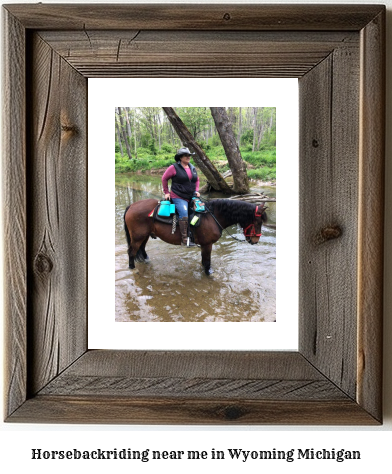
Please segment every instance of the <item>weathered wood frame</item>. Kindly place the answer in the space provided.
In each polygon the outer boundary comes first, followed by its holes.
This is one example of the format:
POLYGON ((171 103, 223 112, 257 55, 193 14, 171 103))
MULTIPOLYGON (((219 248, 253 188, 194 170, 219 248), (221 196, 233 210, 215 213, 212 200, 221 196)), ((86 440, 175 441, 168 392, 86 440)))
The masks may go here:
POLYGON ((385 71, 385 6, 371 5, 36 5, 6 5, 3 10, 4 30, 4 159, 6 367, 5 372, 6 399, 5 419, 12 422, 85 423, 274 424, 378 424, 382 422, 382 370, 383 198, 385 71), (300 335, 298 352, 203 352, 88 351, 87 343, 87 99, 88 76, 196 77, 299 77, 300 93, 300 335))

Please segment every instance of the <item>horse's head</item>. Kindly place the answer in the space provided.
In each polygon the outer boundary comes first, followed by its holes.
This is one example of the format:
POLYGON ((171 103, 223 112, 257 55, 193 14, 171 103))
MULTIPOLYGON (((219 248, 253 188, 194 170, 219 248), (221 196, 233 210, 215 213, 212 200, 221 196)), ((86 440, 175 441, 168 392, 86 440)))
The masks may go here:
POLYGON ((261 231, 262 223, 267 221, 267 217, 266 212, 267 207, 265 207, 264 203, 256 207, 254 216, 254 220, 249 225, 244 228, 244 234, 247 241, 252 245, 257 244, 259 240, 261 235, 261 231))

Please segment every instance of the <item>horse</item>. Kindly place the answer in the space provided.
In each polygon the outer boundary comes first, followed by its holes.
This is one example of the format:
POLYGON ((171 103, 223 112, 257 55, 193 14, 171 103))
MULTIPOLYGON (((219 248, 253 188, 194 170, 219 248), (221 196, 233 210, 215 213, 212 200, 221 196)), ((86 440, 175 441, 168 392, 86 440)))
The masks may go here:
MULTIPOLYGON (((253 245, 259 242, 262 224, 267 221, 266 207, 262 204, 258 206, 244 201, 225 199, 216 199, 205 203, 207 212, 203 214, 199 226, 192 228, 195 243, 201 247, 202 265, 207 276, 213 273, 211 266, 211 253, 213 243, 217 242, 221 236, 222 230, 237 223, 243 228, 246 241, 253 245)), ((154 238, 158 237, 167 243, 175 245, 181 245, 181 238, 179 227, 172 234, 172 225, 155 221, 150 215, 160 201, 153 199, 138 201, 127 207, 124 213, 124 227, 128 246, 129 268, 134 270, 136 261, 143 262, 149 259, 145 249, 150 236, 154 238)))

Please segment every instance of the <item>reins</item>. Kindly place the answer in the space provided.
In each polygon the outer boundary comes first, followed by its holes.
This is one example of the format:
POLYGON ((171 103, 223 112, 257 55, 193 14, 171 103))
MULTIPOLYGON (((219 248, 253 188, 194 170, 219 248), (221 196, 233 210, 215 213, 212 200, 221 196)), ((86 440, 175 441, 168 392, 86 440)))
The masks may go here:
MULTIPOLYGON (((232 239, 242 243, 246 243, 247 242, 246 237, 246 230, 251 227, 253 227, 253 231, 254 229, 254 224, 251 224, 244 229, 244 231, 245 239, 239 239, 233 235, 228 232, 227 229, 223 228, 218 221, 212 212, 211 212, 206 203, 206 208, 208 212, 213 218, 217 224, 221 231, 221 235, 222 235, 222 231, 225 231, 228 236, 232 238, 232 239)), ((255 216, 260 216, 263 214, 257 214, 258 206, 256 206, 255 216)), ((257 234, 256 235, 255 230, 254 233, 249 235, 261 236, 261 234, 257 234)))

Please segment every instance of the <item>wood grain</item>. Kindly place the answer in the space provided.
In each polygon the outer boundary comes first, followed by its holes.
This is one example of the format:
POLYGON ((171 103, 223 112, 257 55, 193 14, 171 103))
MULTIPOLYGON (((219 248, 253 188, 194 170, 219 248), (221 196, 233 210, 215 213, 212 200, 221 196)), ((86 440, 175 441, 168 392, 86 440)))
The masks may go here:
POLYGON ((155 378, 164 377, 185 377, 213 379, 254 379, 258 378, 265 379, 279 378, 283 380, 325 380, 324 376, 305 359, 299 352, 279 352, 207 351, 140 351, 92 350, 76 361, 67 371, 65 375, 70 376, 78 376, 82 375, 94 377, 99 375, 107 377, 149 377, 155 378))
POLYGON ((382 320, 380 316, 383 311, 383 280, 384 214, 384 160, 379 157, 385 156, 385 12, 383 11, 361 31, 361 86, 360 109, 361 123, 360 146, 359 204, 358 227, 359 236, 358 253, 358 375, 357 400, 378 418, 382 419, 382 320))
POLYGON ((14 5, 5 6, 11 13, 18 17, 25 27, 38 30, 51 28, 76 30, 91 29, 129 29, 194 30, 228 30, 239 31, 243 30, 322 31, 356 31, 364 27, 381 10, 379 5, 321 5, 247 5, 188 5, 181 4, 149 5, 78 4, 54 5, 43 4, 31 5, 14 5))
POLYGON ((223 398, 229 399, 268 400, 343 400, 347 396, 317 370, 299 353, 259 352, 241 352, 179 351, 173 352, 151 351, 106 351, 98 350, 88 352, 40 392, 40 395, 71 395, 76 396, 93 395, 97 389, 102 396, 126 396, 140 398, 193 398, 197 396, 204 399, 223 398))
POLYGON ((24 404, 9 421, 14 422, 55 423, 84 423, 88 424, 99 423, 170 425, 176 424, 226 425, 347 425, 373 425, 378 424, 359 405, 350 399, 327 401, 306 401, 236 400, 221 399, 205 400, 199 398, 191 399, 160 399, 96 396, 89 397, 55 396, 37 396, 24 404))
POLYGON ((292 32, 284 36, 279 32, 270 32, 172 31, 106 31, 86 30, 82 32, 44 31, 40 33, 41 37, 73 66, 86 77, 114 76, 123 77, 146 74, 164 76, 177 75, 181 71, 182 76, 222 75, 241 76, 252 74, 261 77, 299 77, 305 74, 343 42, 348 46, 352 41, 355 45, 358 34, 348 32, 334 32, 323 34, 321 38, 313 32, 292 32))
POLYGON ((356 390, 356 347, 353 343, 356 339, 357 301, 352 296, 356 294, 357 255, 357 219, 358 197, 357 193, 359 128, 357 123, 359 95, 359 49, 341 47, 337 49, 300 81, 301 126, 300 135, 300 147, 303 151, 300 157, 300 341, 301 352, 326 375, 354 399, 356 390))
POLYGON ((36 35, 29 37, 32 48, 32 70, 30 87, 31 101, 31 137, 28 170, 30 181, 28 199, 29 254, 29 269, 31 308, 29 339, 30 354, 34 362, 30 364, 29 389, 34 394, 86 351, 87 285, 86 249, 87 245, 87 203, 86 120, 86 79, 79 74, 36 35))
POLYGON ((26 352, 27 340, 26 318, 27 304, 27 274, 26 251, 27 240, 26 223, 26 141, 25 64, 25 32, 19 21, 4 11, 4 36, 3 73, 4 101, 2 114, 3 128, 2 168, 4 228, 4 299, 6 366, 5 375, 5 416, 9 415, 26 400, 27 368, 26 352))

